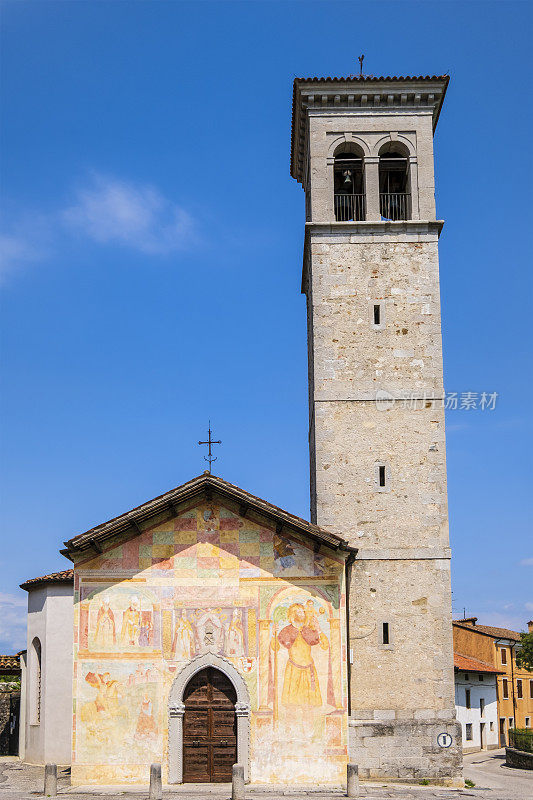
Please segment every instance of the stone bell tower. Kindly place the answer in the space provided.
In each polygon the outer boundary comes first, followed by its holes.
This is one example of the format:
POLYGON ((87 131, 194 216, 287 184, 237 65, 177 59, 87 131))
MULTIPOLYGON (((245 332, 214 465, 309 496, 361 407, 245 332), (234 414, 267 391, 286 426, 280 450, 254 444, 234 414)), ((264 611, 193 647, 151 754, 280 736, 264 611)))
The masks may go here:
POLYGON ((438 245, 443 222, 436 219, 434 189, 433 138, 449 77, 381 78, 308 78, 294 80, 291 175, 302 184, 307 198, 302 291, 307 295, 309 370, 309 430, 311 473, 311 510, 313 522, 348 539, 358 549, 349 580, 349 753, 363 777, 437 778, 451 782, 460 779, 462 760, 459 727, 455 722, 450 573, 446 477, 438 245))

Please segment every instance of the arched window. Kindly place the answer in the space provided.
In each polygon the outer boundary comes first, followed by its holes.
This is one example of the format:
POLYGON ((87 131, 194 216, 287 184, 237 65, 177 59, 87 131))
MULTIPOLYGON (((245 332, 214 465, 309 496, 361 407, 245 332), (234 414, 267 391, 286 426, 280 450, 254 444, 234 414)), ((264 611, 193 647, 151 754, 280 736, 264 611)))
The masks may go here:
POLYGON ((381 218, 388 220, 405 220, 411 218, 411 200, 409 182, 409 163, 407 151, 398 142, 390 142, 381 148, 379 155, 379 178, 380 208, 381 218))
POLYGON ((42 681, 41 672, 41 643, 38 637, 35 637, 32 642, 30 657, 30 724, 36 725, 40 724, 41 716, 41 685, 42 681))
POLYGON ((334 199, 335 217, 337 221, 365 220, 364 176, 363 171, 363 153, 354 143, 344 143, 334 155, 334 199))

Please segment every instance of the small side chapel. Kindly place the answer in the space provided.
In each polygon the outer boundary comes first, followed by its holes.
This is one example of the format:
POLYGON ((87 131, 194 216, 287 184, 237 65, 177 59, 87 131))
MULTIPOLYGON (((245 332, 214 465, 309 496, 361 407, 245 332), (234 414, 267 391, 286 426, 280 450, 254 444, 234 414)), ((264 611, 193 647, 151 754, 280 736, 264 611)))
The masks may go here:
POLYGON ((249 783, 342 785, 348 761, 358 764, 361 779, 429 779, 450 785, 462 785, 461 733, 455 715, 438 243, 445 222, 436 217, 433 140, 449 80, 448 76, 296 78, 293 86, 291 173, 306 193, 302 289, 307 301, 309 386, 310 515, 309 523, 208 472, 66 542, 62 553, 73 563, 69 570, 28 580, 28 642, 23 674, 23 701, 27 713, 21 735, 23 757, 30 763, 72 764, 72 785, 147 783, 151 762, 160 762, 166 784, 229 782, 234 762, 242 765, 249 783))

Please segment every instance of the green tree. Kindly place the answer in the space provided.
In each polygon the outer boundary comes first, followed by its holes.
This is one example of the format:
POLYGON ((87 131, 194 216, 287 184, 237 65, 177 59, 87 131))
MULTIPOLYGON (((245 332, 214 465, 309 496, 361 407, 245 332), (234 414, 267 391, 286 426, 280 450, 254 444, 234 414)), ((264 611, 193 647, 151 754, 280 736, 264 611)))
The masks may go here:
POLYGON ((520 632, 520 646, 516 652, 516 664, 519 669, 524 669, 528 671, 533 671, 533 633, 520 632))

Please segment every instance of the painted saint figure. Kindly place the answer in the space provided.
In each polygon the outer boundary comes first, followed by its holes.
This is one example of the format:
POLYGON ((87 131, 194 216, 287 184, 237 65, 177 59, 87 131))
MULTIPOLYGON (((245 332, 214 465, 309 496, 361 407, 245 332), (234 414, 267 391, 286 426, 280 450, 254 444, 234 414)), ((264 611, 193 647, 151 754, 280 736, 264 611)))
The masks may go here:
POLYGON ((172 645, 172 658, 181 661, 189 661, 192 657, 194 653, 194 632, 191 624, 187 618, 185 609, 182 609, 180 615, 176 620, 173 640, 172 645))
POLYGON ((319 631, 311 618, 313 628, 306 624, 309 618, 310 610, 305 608, 301 603, 293 603, 288 610, 289 624, 282 629, 270 645, 277 651, 282 646, 288 650, 288 659, 285 670, 281 701, 286 706, 313 707, 322 706, 322 700, 316 667, 312 655, 311 647, 319 644, 325 651, 329 644, 326 636, 319 631))
POLYGON ((140 740, 154 738, 157 734, 157 726, 153 715, 152 702, 149 696, 145 694, 142 700, 135 733, 135 739, 140 740))
POLYGON ((153 625, 150 612, 142 612, 141 617, 139 637, 139 646, 144 647, 150 646, 152 642, 153 630, 153 625))
POLYGON ((242 624, 242 613, 241 609, 235 608, 232 613, 231 620, 226 633, 225 654, 230 657, 241 658, 245 656, 244 634, 242 624))
POLYGON ((95 643, 98 648, 105 649, 113 648, 116 643, 116 630, 114 614, 110 606, 110 601, 108 597, 104 595, 98 610, 96 627, 95 632, 95 643))
POLYGON ((121 641, 122 645, 131 646, 137 646, 139 642, 140 624, 141 620, 140 603, 138 596, 132 596, 128 607, 123 614, 121 630, 121 641))

